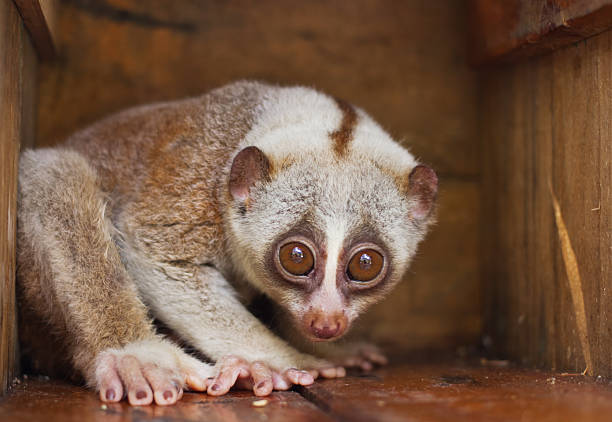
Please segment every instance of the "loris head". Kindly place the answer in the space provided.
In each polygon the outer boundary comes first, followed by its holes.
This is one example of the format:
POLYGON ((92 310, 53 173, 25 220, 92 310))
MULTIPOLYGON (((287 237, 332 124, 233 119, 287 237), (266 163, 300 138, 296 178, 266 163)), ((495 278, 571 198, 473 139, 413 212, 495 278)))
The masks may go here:
MULTIPOLYGON (((312 341, 332 340, 342 336, 364 310, 390 292, 401 279, 431 222, 437 189, 437 177, 429 167, 418 165, 412 156, 397 144, 365 114, 342 102, 336 102, 313 91, 305 90, 308 94, 322 96, 337 114, 301 99, 295 106, 312 107, 312 111, 289 120, 286 115, 280 120, 286 125, 272 125, 263 118, 263 123, 246 138, 250 145, 241 149, 233 159, 228 184, 229 210, 229 238, 234 260, 249 281, 288 311, 299 330, 312 341)), ((279 120, 268 116, 269 121, 279 120)))

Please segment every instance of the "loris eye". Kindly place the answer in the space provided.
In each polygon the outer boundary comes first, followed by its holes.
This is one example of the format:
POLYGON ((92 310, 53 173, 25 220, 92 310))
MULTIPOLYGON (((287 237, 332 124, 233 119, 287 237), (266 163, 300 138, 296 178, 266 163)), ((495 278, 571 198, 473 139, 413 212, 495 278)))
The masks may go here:
POLYGON ((376 278, 380 273, 383 267, 384 259, 380 253, 372 249, 362 249, 353 255, 348 264, 347 273, 350 280, 361 282, 367 282, 376 278))
POLYGON ((279 260, 283 268, 290 274, 298 276, 305 276, 312 270, 314 263, 314 259, 313 254, 309 247, 302 243, 298 242, 292 242, 286 244, 279 249, 279 260))

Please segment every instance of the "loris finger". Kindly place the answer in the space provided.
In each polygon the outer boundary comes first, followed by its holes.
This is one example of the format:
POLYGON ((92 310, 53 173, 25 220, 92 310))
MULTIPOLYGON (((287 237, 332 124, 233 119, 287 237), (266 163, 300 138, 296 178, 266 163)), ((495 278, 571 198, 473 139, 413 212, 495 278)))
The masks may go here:
POLYGON ((153 400, 153 392, 150 387, 148 382, 142 374, 140 362, 134 356, 128 355, 121 358, 117 364, 118 372, 125 386, 127 393, 128 400, 131 405, 149 405, 153 400))
POLYGON ((286 378, 286 377, 279 373, 273 370, 272 374, 272 378, 274 390, 283 391, 287 390, 291 387, 292 383, 289 382, 286 378))
POLYGON ((103 402, 117 402, 121 400, 123 396, 123 386, 115 367, 115 358, 111 355, 107 355, 102 358, 97 368, 96 375, 100 392, 100 397, 103 402))
POLYGON ((310 385, 314 382, 314 378, 309 372, 293 368, 289 368, 291 369, 286 370, 284 374, 289 381, 294 384, 299 385, 310 385))
POLYGON ((185 376, 184 380, 188 388, 195 391, 206 391, 212 379, 208 378, 214 373, 214 369, 209 365, 204 363, 197 359, 187 355, 184 355, 181 359, 180 366, 180 370, 185 376))
POLYGON ((340 378, 345 376, 346 375, 346 371, 344 367, 328 367, 330 368, 319 369, 319 371, 320 375, 324 378, 340 378))
POLYGON ((207 392, 209 395, 218 396, 227 393, 236 382, 239 376, 248 377, 249 375, 248 365, 241 359, 234 357, 225 358, 221 364, 221 368, 219 373, 215 379, 208 388, 207 392))
POLYGON ((167 405, 174 404, 180 398, 182 391, 182 386, 179 386, 179 380, 177 375, 171 371, 157 366, 153 364, 147 364, 142 367, 142 372, 152 389, 155 402, 159 405, 167 405))
POLYGON ((272 392, 273 386, 272 376, 272 372, 269 367, 262 362, 253 362, 250 366, 250 374, 254 384, 253 391, 256 396, 267 396, 272 392))

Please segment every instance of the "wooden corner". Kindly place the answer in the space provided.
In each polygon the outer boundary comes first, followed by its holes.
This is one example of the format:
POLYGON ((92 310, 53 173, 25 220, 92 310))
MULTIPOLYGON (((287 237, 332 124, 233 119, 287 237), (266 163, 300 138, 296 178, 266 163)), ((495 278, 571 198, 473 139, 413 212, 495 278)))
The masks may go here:
POLYGON ((57 26, 56 22, 57 0, 13 0, 19 11, 25 26, 31 37, 34 46, 40 59, 45 60, 49 60, 55 57, 57 50, 57 26))
POLYGON ((526 57, 542 54, 579 41, 600 33, 612 27, 612 0, 469 0, 470 27, 469 50, 471 64, 479 65, 513 61, 526 57))

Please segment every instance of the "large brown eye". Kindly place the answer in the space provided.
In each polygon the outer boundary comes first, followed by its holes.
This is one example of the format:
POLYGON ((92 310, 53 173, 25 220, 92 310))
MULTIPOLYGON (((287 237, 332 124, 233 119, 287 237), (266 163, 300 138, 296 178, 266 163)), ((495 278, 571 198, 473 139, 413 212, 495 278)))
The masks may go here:
POLYGON ((305 276, 312 270, 314 263, 314 259, 313 254, 309 248, 305 244, 298 242, 292 242, 286 244, 280 248, 279 255, 279 260, 283 268, 292 275, 301 276, 305 276))
POLYGON ((349 279, 360 282, 367 282, 376 278, 380 273, 383 267, 384 259, 380 253, 372 249, 361 249, 349 261, 347 272, 349 279))

